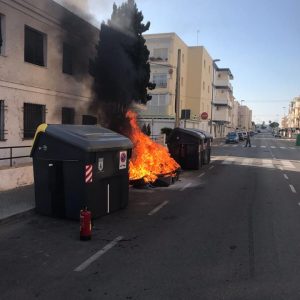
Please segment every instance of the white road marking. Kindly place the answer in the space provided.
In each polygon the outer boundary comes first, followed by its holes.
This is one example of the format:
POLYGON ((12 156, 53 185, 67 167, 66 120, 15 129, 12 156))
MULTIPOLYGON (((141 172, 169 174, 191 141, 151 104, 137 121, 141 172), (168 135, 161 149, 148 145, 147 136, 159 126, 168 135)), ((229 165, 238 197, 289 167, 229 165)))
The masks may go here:
POLYGON ((300 206, 300 202, 298 202, 299 207, 300 206))
POLYGON ((96 260, 104 254, 109 250, 115 246, 119 241, 123 239, 123 237, 121 236, 119 236, 112 241, 103 248, 97 252, 89 258, 76 268, 75 267, 74 271, 79 272, 84 270, 85 269, 96 260))
POLYGON ((275 149, 276 147, 275 146, 271 146, 270 148, 275 149))
POLYGON ((241 165, 251 165, 252 161, 252 159, 246 158, 242 160, 241 165))
POLYGON ((253 148, 256 148, 256 145, 252 145, 253 148))
POLYGON ((295 167, 290 161, 286 160, 281 160, 281 164, 282 164, 284 168, 295 169, 295 167))
POLYGON ((289 185, 292 192, 295 193, 296 193, 296 191, 293 185, 289 184, 291 185, 289 185))
POLYGON ((266 148, 266 146, 259 146, 262 148, 266 148))
POLYGON ((180 189, 180 191, 183 191, 191 185, 191 183, 187 183, 185 186, 180 189))
POLYGON ((209 169, 210 170, 214 168, 214 166, 210 166, 209 169))
POLYGON ((274 167, 272 160, 268 159, 262 159, 263 167, 271 168, 275 168, 274 167))
POLYGON ((284 178, 288 180, 289 179, 287 175, 285 174, 283 174, 284 178))
POLYGON ((150 216, 156 213, 157 212, 167 204, 168 204, 169 201, 164 201, 164 202, 160 204, 160 205, 155 208, 150 212, 147 214, 150 216))
POLYGON ((232 164, 234 160, 234 158, 230 157, 228 158, 227 158, 221 163, 224 164, 232 164))
POLYGON ((199 178, 205 175, 205 172, 201 173, 201 174, 197 176, 199 178))
POLYGON ((286 149, 286 147, 280 147, 280 149, 286 149))
POLYGON ((233 145, 233 147, 237 147, 239 145, 233 145))
POLYGON ((289 149, 295 150, 295 147, 289 147, 289 149))

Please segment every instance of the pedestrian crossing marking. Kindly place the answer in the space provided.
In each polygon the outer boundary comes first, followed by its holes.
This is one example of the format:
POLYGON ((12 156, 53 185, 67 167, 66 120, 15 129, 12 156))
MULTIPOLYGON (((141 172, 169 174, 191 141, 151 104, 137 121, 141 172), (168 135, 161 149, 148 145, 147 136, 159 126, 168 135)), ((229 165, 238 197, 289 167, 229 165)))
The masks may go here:
MULTIPOLYGON (((281 147, 277 146, 269 146, 269 148, 274 149, 284 149, 293 150, 297 150, 297 148, 295 147, 289 147, 279 146, 281 147)), ((221 144, 222 147, 229 147, 233 148, 233 147, 235 148, 240 146, 241 147, 245 147, 245 144, 237 144, 233 145, 227 144, 221 144)), ((263 145, 259 146, 255 145, 251 145, 252 148, 268 148, 268 146, 263 145)))
POLYGON ((234 160, 234 158, 232 157, 228 158, 227 158, 221 163, 224 164, 232 164, 234 160))
POLYGON ((285 168, 286 169, 295 169, 295 167, 290 161, 286 160, 277 160, 278 163, 276 165, 274 164, 274 160, 270 159, 249 158, 233 157, 218 157, 218 161, 219 160, 223 161, 220 163, 223 165, 237 165, 245 166, 260 167, 270 169, 275 169, 275 167, 276 167, 282 170, 285 168))
POLYGON ((286 160, 281 160, 281 163, 284 168, 295 169, 295 167, 290 161, 286 160))
POLYGON ((269 168, 275 168, 275 165, 274 167, 273 163, 271 159, 262 159, 263 166, 269 168))
POLYGON ((241 165, 252 165, 252 161, 254 160, 247 158, 246 159, 242 159, 241 165))

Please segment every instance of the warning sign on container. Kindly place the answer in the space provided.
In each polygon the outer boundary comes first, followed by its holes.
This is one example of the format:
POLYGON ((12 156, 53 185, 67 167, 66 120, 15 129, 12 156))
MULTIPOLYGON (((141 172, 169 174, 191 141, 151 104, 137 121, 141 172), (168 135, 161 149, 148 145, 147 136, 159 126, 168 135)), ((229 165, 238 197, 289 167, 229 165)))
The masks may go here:
POLYGON ((119 169, 126 169, 127 163, 127 151, 121 151, 119 154, 119 169))

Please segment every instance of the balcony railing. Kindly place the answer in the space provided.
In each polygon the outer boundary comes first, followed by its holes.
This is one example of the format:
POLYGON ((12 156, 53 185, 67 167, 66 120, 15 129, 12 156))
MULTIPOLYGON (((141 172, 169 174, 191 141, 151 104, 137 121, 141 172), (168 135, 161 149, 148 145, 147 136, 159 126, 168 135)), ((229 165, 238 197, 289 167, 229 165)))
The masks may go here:
POLYGON ((9 164, 11 168, 13 165, 13 160, 23 158, 28 158, 30 157, 29 153, 25 155, 21 155, 15 154, 15 150, 18 149, 23 149, 30 148, 33 146, 12 146, 8 147, 0 147, 0 161, 10 160, 8 161, 10 162, 9 164), (9 152, 9 154, 3 157, 2 156, 3 151, 5 152, 9 152))

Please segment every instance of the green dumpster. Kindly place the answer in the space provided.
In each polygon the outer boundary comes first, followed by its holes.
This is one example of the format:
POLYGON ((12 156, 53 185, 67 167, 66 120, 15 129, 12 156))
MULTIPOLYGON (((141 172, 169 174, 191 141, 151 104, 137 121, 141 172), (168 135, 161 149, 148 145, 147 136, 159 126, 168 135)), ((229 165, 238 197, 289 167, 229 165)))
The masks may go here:
POLYGON ((297 134, 296 139, 296 146, 300 146, 300 134, 297 134))

